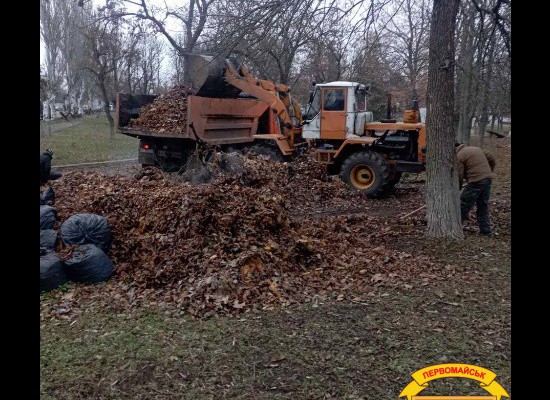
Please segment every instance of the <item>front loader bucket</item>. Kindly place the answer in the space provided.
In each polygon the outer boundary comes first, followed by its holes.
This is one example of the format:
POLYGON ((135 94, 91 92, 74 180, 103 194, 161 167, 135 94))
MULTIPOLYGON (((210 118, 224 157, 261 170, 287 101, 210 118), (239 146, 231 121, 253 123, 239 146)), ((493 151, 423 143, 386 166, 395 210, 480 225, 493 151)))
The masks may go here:
MULTIPOLYGON (((225 80, 225 72, 227 68, 226 60, 217 58, 210 56, 195 54, 187 54, 188 59, 189 77, 192 88, 196 91, 196 95, 203 97, 226 98, 236 98, 241 92, 241 90, 233 86, 227 84, 225 80)), ((234 60, 227 60, 234 65, 234 60)))

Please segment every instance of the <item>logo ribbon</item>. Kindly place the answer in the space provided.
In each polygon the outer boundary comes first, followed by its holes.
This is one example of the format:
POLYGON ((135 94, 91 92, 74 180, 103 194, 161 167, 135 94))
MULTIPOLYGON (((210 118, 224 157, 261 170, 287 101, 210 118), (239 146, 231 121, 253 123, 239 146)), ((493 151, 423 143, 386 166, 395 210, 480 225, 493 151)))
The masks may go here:
POLYGON ((464 378, 476 380, 480 382, 480 387, 500 400, 502 396, 509 398, 510 397, 506 391, 499 383, 495 381, 496 374, 489 370, 478 366, 466 364, 440 364, 426 367, 417 371, 411 375, 413 379, 403 390, 398 397, 405 397, 409 400, 421 391, 427 388, 430 381, 442 378, 464 378))

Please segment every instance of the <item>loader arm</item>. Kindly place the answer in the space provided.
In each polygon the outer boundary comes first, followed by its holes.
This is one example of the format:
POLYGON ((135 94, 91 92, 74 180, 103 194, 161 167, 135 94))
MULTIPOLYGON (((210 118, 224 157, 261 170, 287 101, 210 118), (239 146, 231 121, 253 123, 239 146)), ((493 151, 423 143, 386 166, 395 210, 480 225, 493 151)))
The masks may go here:
POLYGON ((267 104, 272 112, 270 119, 276 115, 279 123, 271 125, 272 129, 265 133, 254 135, 258 139, 267 139, 274 140, 283 154, 288 155, 293 153, 295 141, 295 136, 301 134, 301 125, 303 121, 299 104, 290 94, 289 86, 278 84, 271 81, 258 79, 251 75, 246 68, 234 59, 219 59, 211 56, 196 54, 189 54, 189 76, 192 87, 196 92, 196 96, 203 97, 226 98, 238 98, 239 94, 243 91, 267 104), (295 127, 289 114, 292 106, 294 117, 298 120, 295 127))
POLYGON ((227 83, 238 88, 255 97, 267 103, 272 111, 279 117, 282 122, 282 133, 289 142, 289 147, 294 149, 294 128, 286 107, 290 107, 292 100, 290 96, 288 87, 286 85, 278 84, 268 81, 255 78, 250 75, 246 69, 241 67, 241 71, 242 75, 238 73, 236 69, 228 63, 228 67, 225 73, 225 79, 227 83))

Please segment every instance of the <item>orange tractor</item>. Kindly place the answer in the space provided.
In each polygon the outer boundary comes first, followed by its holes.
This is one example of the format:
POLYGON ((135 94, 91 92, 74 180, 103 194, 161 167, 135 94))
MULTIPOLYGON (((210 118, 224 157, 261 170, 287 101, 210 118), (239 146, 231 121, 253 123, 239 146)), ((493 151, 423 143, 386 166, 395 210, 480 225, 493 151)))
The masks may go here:
POLYGON ((420 172, 425 169, 426 131, 424 123, 420 123, 417 107, 405 111, 403 123, 392 119, 388 109, 387 119, 374 123, 372 113, 366 109, 368 86, 355 82, 342 81, 317 84, 311 93, 306 113, 302 116, 299 103, 291 96, 288 86, 253 77, 245 67, 230 59, 217 60, 210 56, 192 55, 190 63, 190 75, 195 95, 187 96, 187 126, 184 133, 158 132, 139 130, 129 127, 130 119, 138 117, 141 107, 153 101, 156 95, 132 95, 119 93, 117 97, 116 118, 118 132, 140 138, 139 161, 144 165, 183 164, 196 147, 197 142, 217 147, 224 151, 242 150, 255 152, 279 159, 290 158, 299 148, 312 147, 317 161, 326 164, 329 174, 339 174, 342 180, 354 188, 370 195, 378 195, 391 190, 400 179, 403 172, 420 172))

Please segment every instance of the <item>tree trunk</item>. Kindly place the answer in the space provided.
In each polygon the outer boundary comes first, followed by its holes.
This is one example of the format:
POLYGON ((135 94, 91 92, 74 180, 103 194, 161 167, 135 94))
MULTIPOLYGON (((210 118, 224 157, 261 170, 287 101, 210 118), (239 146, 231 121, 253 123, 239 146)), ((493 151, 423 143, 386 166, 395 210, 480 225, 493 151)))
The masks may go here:
POLYGON ((463 230, 461 221, 456 157, 454 148, 455 136, 455 128, 453 124, 454 96, 455 32, 458 9, 460 0, 434 0, 432 13, 429 50, 429 66, 427 98, 427 192, 427 234, 436 237, 458 239, 463 238, 463 230))
POLYGON ((109 122, 110 130, 110 139, 114 139, 114 120, 110 112, 110 103, 105 84, 106 83, 102 80, 99 84, 103 99, 103 108, 106 116, 109 122))
POLYGON ((187 85, 191 85, 191 80, 189 68, 189 56, 185 53, 182 58, 183 64, 183 83, 187 85))
POLYGON ((483 81, 483 85, 482 108, 480 120, 480 129, 479 133, 480 137, 480 147, 483 147, 484 143, 485 131, 488 124, 489 97, 491 86, 492 80, 493 66, 494 52, 495 42, 494 37, 489 43, 490 48, 487 50, 489 51, 488 58, 486 66, 486 75, 483 81))
POLYGON ((463 17, 460 34, 457 77, 456 94, 456 102, 455 106, 458 119, 457 132, 457 141, 461 143, 469 144, 472 127, 472 120, 474 116, 476 105, 475 96, 476 76, 475 78, 476 71, 474 67, 475 59, 475 38, 472 32, 476 11, 471 3, 467 2, 463 4, 462 18, 463 17))

